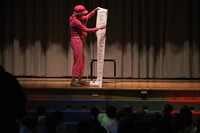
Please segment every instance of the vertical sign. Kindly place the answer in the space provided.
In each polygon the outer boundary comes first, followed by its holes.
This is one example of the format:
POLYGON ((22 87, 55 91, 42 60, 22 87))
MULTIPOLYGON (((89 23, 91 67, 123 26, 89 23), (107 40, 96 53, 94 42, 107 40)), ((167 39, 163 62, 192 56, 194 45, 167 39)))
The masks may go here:
MULTIPOLYGON (((97 40, 97 78, 95 82, 89 84, 93 85, 97 85, 101 87, 102 85, 103 80, 103 76, 104 60, 105 49, 106 33, 106 27, 105 29, 99 30, 96 32, 97 40)), ((108 24, 107 23, 107 16, 108 10, 103 8, 100 8, 97 12, 97 14, 96 27, 100 27, 100 26, 108 24)))

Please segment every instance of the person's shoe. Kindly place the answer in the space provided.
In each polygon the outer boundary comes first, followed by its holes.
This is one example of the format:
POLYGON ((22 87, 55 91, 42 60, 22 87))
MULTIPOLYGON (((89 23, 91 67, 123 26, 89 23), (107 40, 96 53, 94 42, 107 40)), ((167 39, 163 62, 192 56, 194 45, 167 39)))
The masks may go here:
POLYGON ((87 81, 79 81, 79 85, 80 84, 83 86, 89 86, 89 82, 87 81))
POLYGON ((81 87, 82 85, 78 82, 72 82, 71 81, 70 86, 75 87, 81 87))

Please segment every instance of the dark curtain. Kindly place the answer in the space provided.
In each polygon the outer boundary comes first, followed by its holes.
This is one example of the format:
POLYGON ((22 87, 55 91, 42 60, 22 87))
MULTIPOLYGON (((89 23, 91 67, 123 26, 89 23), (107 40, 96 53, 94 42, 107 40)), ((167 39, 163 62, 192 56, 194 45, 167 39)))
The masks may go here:
MULTIPOLYGON (((73 11, 73 7, 77 4, 82 4, 90 11, 99 6, 100 7, 108 9, 108 14, 105 53, 105 58, 116 59, 117 67, 117 78, 200 78, 200 43, 199 39, 200 35, 200 0, 109 0, 12 0, 2 0, 0 5, 1 9, 0 36, 1 36, 0 45, 0 64, 9 72, 17 76, 55 77, 60 77, 71 76, 71 70, 73 63, 73 57, 71 47, 69 41, 70 36, 69 27, 69 18, 73 11)), ((86 60, 85 69, 85 76, 88 76, 90 71, 90 58, 96 58, 96 38, 95 33, 88 34, 87 43, 84 48, 86 60)), ((105 61, 104 66, 104 77, 113 77, 113 64, 105 61)), ((96 23, 96 15, 88 22, 87 27, 95 27, 96 23)))

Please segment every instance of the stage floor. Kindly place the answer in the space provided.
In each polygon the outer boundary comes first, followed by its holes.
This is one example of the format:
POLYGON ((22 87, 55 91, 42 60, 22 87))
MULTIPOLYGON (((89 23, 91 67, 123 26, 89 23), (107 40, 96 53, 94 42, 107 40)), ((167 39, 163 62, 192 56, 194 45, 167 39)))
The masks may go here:
MULTIPOLYGON (((200 79, 115 79, 117 80, 111 79, 103 79, 103 83, 102 87, 96 86, 73 87, 70 86, 70 78, 33 78, 27 77, 29 78, 21 77, 17 77, 18 81, 19 81, 23 88, 28 89, 32 88, 33 89, 44 89, 48 88, 55 89, 75 89, 82 90, 80 89, 87 90, 94 90, 92 89, 99 90, 169 90, 175 90, 194 91, 200 91, 200 79)), ((83 80, 92 81, 89 79, 85 79, 83 80)), ((95 80, 94 78, 93 81, 95 80)))

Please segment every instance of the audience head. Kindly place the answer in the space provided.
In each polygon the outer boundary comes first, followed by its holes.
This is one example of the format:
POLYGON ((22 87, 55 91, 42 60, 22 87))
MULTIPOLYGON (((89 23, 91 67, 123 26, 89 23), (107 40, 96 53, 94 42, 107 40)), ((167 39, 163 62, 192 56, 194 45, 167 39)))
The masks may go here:
POLYGON ((95 118, 97 117, 100 112, 100 110, 97 106, 93 106, 90 110, 91 115, 95 118))
POLYGON ((162 113, 171 113, 173 110, 173 106, 171 104, 167 103, 168 104, 165 104, 162 111, 164 112, 162 113))
POLYGON ((46 112, 46 106, 44 105, 38 105, 36 109, 38 115, 44 115, 46 112))
POLYGON ((109 118, 114 118, 117 112, 117 108, 115 106, 111 105, 107 107, 109 108, 106 109, 106 113, 109 118))
POLYGON ((26 105, 27 99, 22 87, 19 82, 15 76, 8 72, 0 65, 0 82, 1 88, 3 91, 3 95, 11 97, 10 98, 10 99, 6 101, 6 105, 5 107, 1 109, 3 115, 6 116, 5 119, 3 119, 5 126, 1 126, 5 129, 1 129, 5 132, 10 132, 14 133, 15 132, 19 132, 19 127, 16 121, 21 119, 22 118, 26 115, 26 105))

